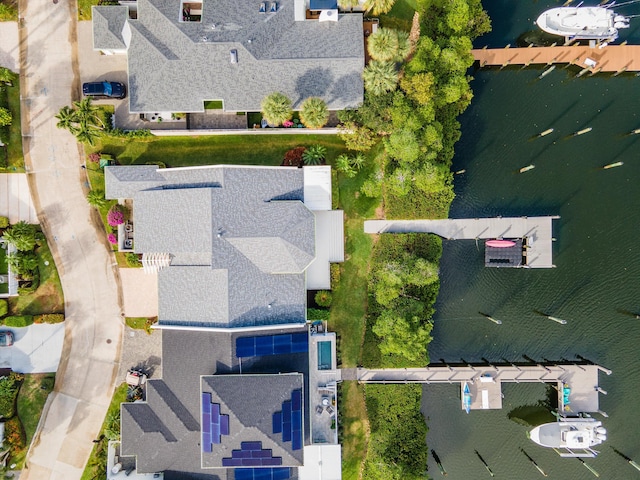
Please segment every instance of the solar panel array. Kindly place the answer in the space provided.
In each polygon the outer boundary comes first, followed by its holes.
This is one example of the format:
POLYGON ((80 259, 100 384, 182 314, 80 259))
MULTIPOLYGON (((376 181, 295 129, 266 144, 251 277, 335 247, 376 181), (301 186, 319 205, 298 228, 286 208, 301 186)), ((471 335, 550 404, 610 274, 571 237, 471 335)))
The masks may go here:
POLYGON ((271 466, 275 466, 282 465, 282 457, 272 457, 272 449, 262 449, 262 441, 256 441, 254 442, 241 442, 241 450, 232 450, 232 458, 222 458, 222 467, 248 467, 271 466))
POLYGON ((246 337, 241 337, 236 339, 236 357, 239 358, 295 353, 303 353, 308 351, 308 335, 304 333, 285 334, 268 336, 246 337))
POLYGON ((229 435, 229 415, 220 414, 220 403, 212 403, 212 394, 206 392, 202 394, 202 417, 201 421, 202 437, 202 449, 204 453, 212 453, 212 444, 221 444, 221 435, 229 435))
POLYGON ((234 470, 234 474, 235 480, 289 480, 291 475, 290 468, 287 467, 283 468, 243 468, 234 470))
POLYGON ((292 441, 292 450, 298 450, 302 448, 302 389, 297 389, 292 392, 290 400, 287 400, 282 403, 282 411, 274 413, 272 417, 272 432, 275 434, 282 434, 282 440, 285 442, 292 441))

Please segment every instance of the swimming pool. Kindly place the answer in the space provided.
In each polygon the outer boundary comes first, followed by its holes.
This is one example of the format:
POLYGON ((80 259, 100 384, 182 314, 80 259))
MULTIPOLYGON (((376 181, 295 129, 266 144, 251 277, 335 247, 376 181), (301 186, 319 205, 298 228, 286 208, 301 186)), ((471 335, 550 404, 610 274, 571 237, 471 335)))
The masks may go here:
POLYGON ((318 370, 328 370, 332 368, 331 341, 322 341, 317 343, 318 361, 318 370))

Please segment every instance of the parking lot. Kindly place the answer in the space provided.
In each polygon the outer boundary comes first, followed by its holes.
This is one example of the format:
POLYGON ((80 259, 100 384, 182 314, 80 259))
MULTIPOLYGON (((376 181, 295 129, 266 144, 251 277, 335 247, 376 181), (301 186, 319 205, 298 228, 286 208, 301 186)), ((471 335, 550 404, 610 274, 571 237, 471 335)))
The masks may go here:
POLYGON ((14 336, 14 346, 0 347, 0 368, 10 368, 14 371, 22 373, 44 373, 55 372, 59 364, 63 346, 65 323, 51 324, 39 324, 21 328, 2 327, 3 331, 10 330, 14 336))

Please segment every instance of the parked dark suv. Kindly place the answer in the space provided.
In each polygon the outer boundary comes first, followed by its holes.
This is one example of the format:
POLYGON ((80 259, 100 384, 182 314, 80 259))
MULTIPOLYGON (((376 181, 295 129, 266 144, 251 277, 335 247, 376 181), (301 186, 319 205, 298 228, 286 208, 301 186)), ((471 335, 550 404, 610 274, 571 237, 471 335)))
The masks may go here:
POLYGON ((100 82, 89 82, 83 84, 83 96, 116 98, 119 99, 125 98, 126 94, 126 88, 124 84, 117 82, 102 81, 100 82))

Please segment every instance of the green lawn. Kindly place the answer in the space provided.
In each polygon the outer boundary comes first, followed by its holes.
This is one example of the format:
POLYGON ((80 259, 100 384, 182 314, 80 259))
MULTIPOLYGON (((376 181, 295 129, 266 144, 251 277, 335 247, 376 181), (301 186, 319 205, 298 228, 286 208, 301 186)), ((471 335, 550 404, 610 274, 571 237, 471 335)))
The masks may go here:
POLYGON ((162 162, 170 167, 216 164, 267 165, 280 165, 286 152, 295 147, 319 144, 327 147, 327 159, 330 163, 345 150, 343 142, 335 135, 222 135, 220 136, 185 137, 157 137, 133 139, 106 137, 99 138, 94 147, 85 147, 88 153, 99 151, 113 155, 121 165, 140 164, 162 162))
POLYGON ((117 387, 112 398, 109 408, 101 429, 99 437, 100 441, 96 443, 93 448, 87 464, 80 480, 94 480, 100 478, 105 478, 106 470, 108 443, 109 439, 105 435, 109 426, 109 422, 117 413, 119 416, 120 404, 126 401, 128 385, 124 383, 117 387))
POLYGON ((91 20, 92 18, 91 11, 91 7, 99 4, 99 0, 77 0, 78 14, 78 20, 82 21, 85 20, 91 20))
POLYGON ((145 330, 149 334, 151 334, 151 325, 157 322, 157 317, 126 317, 125 322, 127 326, 133 329, 145 330))
POLYGON ((412 19, 414 15, 416 7, 416 0, 396 0, 395 4, 390 12, 379 16, 381 26, 384 27, 401 29, 407 31, 411 30, 412 19))
POLYGON ((16 78, 12 86, 0 85, 0 106, 7 108, 12 113, 12 124, 9 126, 0 127, 0 138, 7 146, 0 149, 0 155, 6 155, 8 167, 4 168, 0 168, 0 172, 24 172, 24 164, 22 146, 20 106, 20 92, 18 79, 16 78))
POLYGON ((18 0, 2 0, 0 3, 0 21, 18 21, 18 0))
POLYGON ((14 297, 8 298, 10 315, 35 315, 45 313, 64 313, 64 301, 62 289, 54 261, 46 241, 42 245, 36 248, 36 252, 38 256, 38 265, 40 276, 40 283, 35 292, 24 294, 14 297))
POLYGON ((26 445, 30 444, 35 433, 44 405, 49 394, 53 389, 55 378, 55 373, 47 373, 45 374, 26 374, 17 398, 17 412, 26 434, 26 445))
POLYGON ((1 247, 0 248, 0 274, 7 274, 8 272, 8 266, 6 262, 6 260, 7 252, 5 248, 1 247))

